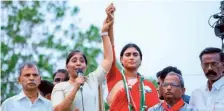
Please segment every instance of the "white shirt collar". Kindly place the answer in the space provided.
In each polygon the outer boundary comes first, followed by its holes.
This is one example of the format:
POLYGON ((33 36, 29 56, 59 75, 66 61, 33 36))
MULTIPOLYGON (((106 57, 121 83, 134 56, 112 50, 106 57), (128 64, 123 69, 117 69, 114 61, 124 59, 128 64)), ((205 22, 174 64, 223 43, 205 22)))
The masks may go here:
MULTIPOLYGON (((224 87, 224 77, 221 77, 221 78, 212 84, 212 90, 219 90, 223 85, 224 87)), ((208 85, 208 81, 207 83, 206 90, 208 91, 209 90, 208 85)))
MULTIPOLYGON (((16 100, 20 100, 27 97, 28 98, 25 94, 23 90, 17 95, 17 96, 16 100)), ((41 100, 43 102, 45 98, 42 96, 41 95, 38 90, 38 96, 36 100, 41 100)))

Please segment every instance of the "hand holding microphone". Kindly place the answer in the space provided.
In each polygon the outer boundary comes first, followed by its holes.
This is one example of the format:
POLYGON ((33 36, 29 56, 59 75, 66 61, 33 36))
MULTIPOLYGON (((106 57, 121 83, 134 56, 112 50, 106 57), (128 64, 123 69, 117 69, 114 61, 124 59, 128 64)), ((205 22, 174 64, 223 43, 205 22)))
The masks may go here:
POLYGON ((81 69, 77 69, 79 70, 76 70, 76 72, 78 76, 75 81, 75 83, 79 86, 77 87, 82 88, 84 84, 85 80, 85 77, 82 70, 81 69))
MULTIPOLYGON (((78 76, 75 81, 78 85, 79 88, 81 92, 82 102, 82 111, 85 111, 84 108, 83 93, 83 86, 85 81, 85 77, 83 73, 82 69, 78 69, 77 68, 76 73, 78 76)), ((75 111, 76 111, 76 110, 75 109, 75 111)), ((79 111, 79 110, 78 109, 78 111, 79 111)))

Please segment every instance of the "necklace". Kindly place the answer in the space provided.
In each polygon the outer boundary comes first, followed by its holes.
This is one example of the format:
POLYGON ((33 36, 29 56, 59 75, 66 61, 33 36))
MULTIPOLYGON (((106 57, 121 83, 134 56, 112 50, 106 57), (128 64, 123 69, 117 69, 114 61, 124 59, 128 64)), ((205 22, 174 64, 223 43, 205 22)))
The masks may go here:
MULTIPOLYGON (((131 102, 131 95, 128 87, 127 80, 125 76, 124 71, 122 71, 123 85, 124 83, 125 92, 127 96, 128 103, 128 107, 129 111, 133 111, 133 104, 131 102)), ((144 78, 139 74, 140 78, 140 84, 139 90, 141 95, 140 104, 140 111, 144 111, 145 109, 144 105, 145 107, 145 96, 144 85, 143 80, 144 82, 144 78)), ((138 78, 138 76, 136 77, 138 78)), ((139 81, 138 79, 137 80, 139 81)))

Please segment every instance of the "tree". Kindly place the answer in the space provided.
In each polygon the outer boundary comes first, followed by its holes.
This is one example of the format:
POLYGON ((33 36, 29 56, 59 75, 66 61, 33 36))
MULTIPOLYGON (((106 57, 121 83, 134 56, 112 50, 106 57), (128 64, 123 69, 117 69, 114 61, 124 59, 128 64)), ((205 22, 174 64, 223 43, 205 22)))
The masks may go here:
POLYGON ((81 31, 78 27, 76 19, 79 9, 78 7, 69 5, 67 1, 48 2, 40 1, 1 1, 1 13, 2 11, 1 20, 1 77, 2 81, 1 90, 1 94, 2 102, 9 97, 14 95, 18 92, 19 86, 17 82, 18 73, 17 69, 19 65, 25 61, 35 61, 39 68, 42 75, 42 79, 52 80, 52 75, 55 70, 57 62, 61 60, 65 60, 66 57, 71 50, 78 49, 84 52, 87 56, 88 62, 88 66, 87 73, 94 70, 97 65, 96 57, 103 53, 99 47, 101 40, 99 34, 99 30, 96 26, 92 25, 85 31, 81 31))

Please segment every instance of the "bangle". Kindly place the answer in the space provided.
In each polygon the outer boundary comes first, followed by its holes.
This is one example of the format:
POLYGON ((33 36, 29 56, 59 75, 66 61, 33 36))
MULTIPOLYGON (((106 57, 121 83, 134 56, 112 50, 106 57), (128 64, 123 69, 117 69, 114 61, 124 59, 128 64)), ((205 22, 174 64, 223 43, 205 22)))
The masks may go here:
POLYGON ((100 35, 101 37, 108 36, 108 32, 102 32, 100 35))

